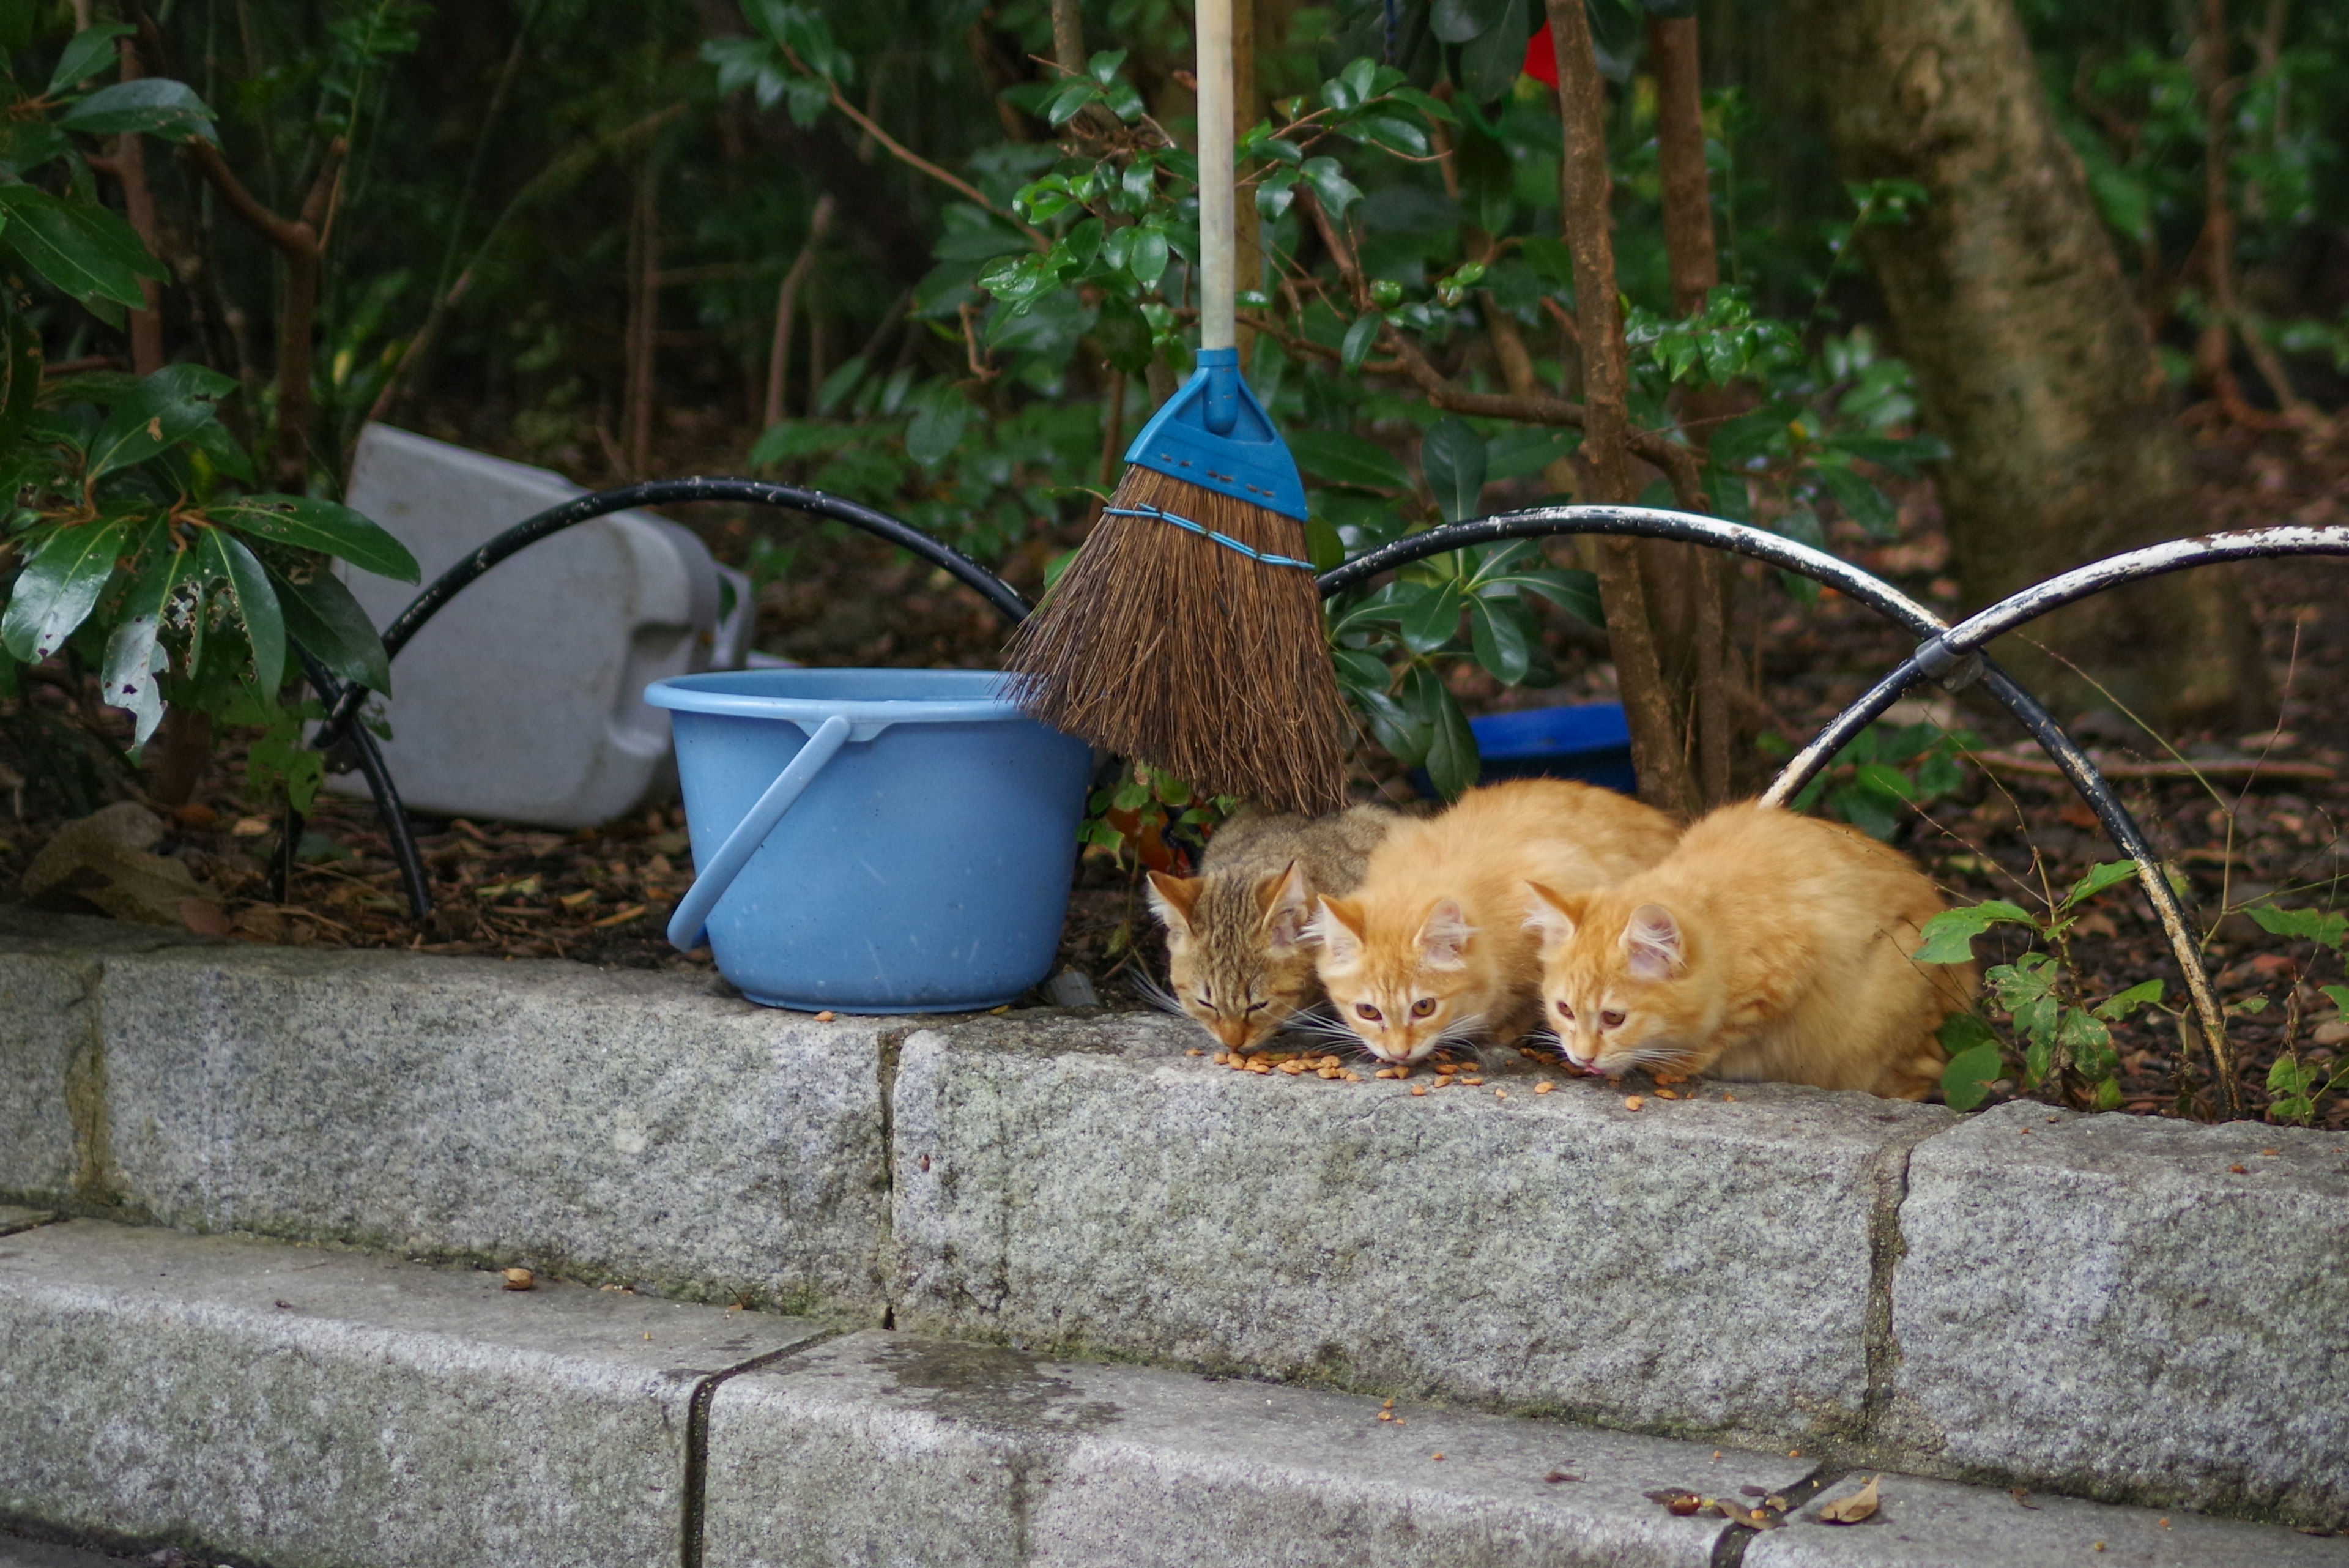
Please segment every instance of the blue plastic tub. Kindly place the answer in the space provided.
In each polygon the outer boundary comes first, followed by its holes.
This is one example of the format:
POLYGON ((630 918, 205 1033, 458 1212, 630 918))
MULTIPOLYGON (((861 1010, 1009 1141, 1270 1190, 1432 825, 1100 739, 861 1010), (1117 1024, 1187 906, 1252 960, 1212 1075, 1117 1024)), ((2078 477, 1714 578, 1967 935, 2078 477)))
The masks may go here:
POLYGON ((900 670, 761 670, 681 677, 648 686, 645 701, 669 710, 698 879, 673 914, 667 936, 682 950, 707 937, 720 972, 750 999, 772 1007, 869 1012, 963 1011, 1002 1004, 1042 980, 1052 967, 1065 913, 1091 759, 1085 744, 1030 720, 1001 694, 1003 677, 993 672, 900 670))
MULTIPOLYGON (((1627 720, 1619 703, 1592 703, 1507 711, 1472 719, 1469 724, 1479 752, 1481 784, 1537 775, 1575 779, 1629 794, 1636 793, 1627 720)), ((1413 773, 1413 784, 1426 795, 1433 793, 1423 769, 1413 773)))

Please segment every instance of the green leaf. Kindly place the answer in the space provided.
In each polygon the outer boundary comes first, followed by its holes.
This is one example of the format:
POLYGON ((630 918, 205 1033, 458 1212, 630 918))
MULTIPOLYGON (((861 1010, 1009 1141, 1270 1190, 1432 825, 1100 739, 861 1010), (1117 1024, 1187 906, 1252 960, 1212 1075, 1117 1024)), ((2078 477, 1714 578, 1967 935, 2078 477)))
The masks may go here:
POLYGON ((0 236, 32 268, 64 293, 88 305, 97 300, 143 307, 145 299, 140 285, 140 278, 166 279, 169 272, 147 252, 127 223, 105 208, 90 203, 70 202, 26 184, 0 184, 0 216, 6 223, 0 236))
POLYGON ((1468 602, 1473 650, 1479 665, 1506 686, 1521 683, 1531 666, 1532 636, 1519 618, 1523 612, 1512 602, 1473 597, 1468 602))
POLYGON ((1362 192, 1345 176, 1338 161, 1330 156, 1307 159, 1301 166, 1302 176, 1314 191, 1316 197, 1333 222, 1341 221, 1350 207, 1362 199, 1362 192))
POLYGON ((953 452, 962 439, 971 408, 960 390, 950 383, 937 382, 924 389, 917 397, 916 410, 905 435, 907 456, 926 468, 934 467, 953 452))
POLYGON ((2349 915, 2313 909, 2287 909, 2267 905, 2251 906, 2244 911, 2269 934, 2313 940, 2332 946, 2341 946, 2345 931, 2349 931, 2349 915))
POLYGON ((1540 595, 1590 625, 1603 629, 1606 624, 1601 597, 1596 574, 1582 568, 1537 568, 1513 572, 1507 580, 1523 586, 1526 590, 1540 595))
POLYGON ((2075 885, 2063 899, 2060 909, 2068 910, 2081 902, 2118 884, 2137 877, 2138 868, 2134 859, 2097 864, 2075 885))
POLYGON ((1341 369, 1350 376, 1358 371, 1376 340, 1384 318, 1374 311, 1359 317, 1348 328, 1341 343, 1341 369))
POLYGON ((1510 10, 1508 0, 1435 0, 1429 13, 1429 28, 1441 42, 1458 45, 1467 43, 1492 28, 1510 10))
POLYGON ((181 395, 173 386, 150 379, 143 383, 129 396, 117 401, 89 443, 86 477, 93 483, 109 473, 137 465, 189 438, 196 430, 216 419, 211 401, 181 395))
POLYGON ((54 655, 89 614, 111 576, 131 519, 117 517, 61 527, 49 534, 16 576, 4 617, 0 615, 0 645, 23 662, 36 662, 54 655))
POLYGON ((2349 985, 2331 984, 2320 988, 2323 994, 2332 1001, 2334 1006, 2345 1014, 2349 1014, 2349 985))
POLYGON ((140 78, 101 88, 67 109, 56 122, 60 129, 98 136, 127 132, 155 135, 168 141, 183 142, 195 138, 217 140, 213 114, 191 88, 181 81, 161 78, 140 78))
POLYGON ((1894 537, 1898 532, 1898 509, 1876 486, 1847 467, 1830 464, 1816 469, 1816 476, 1847 514, 1872 538, 1882 540, 1894 537))
POLYGON ((225 581, 251 649, 259 690, 274 696, 285 683, 285 621, 280 603, 260 562, 248 548, 222 528, 200 529, 198 550, 202 570, 225 581))
POLYGON ((1539 472, 1550 463, 1570 455, 1579 444, 1579 431, 1542 426, 1523 426, 1511 429, 1487 441, 1487 483, 1495 483, 1539 472))
POLYGON ((117 23, 93 25, 75 34, 66 46, 45 91, 50 98, 76 88, 80 82, 98 77, 117 63, 119 51, 114 39, 137 33, 136 26, 117 23))
POLYGON ((1495 23, 1459 50, 1460 88, 1476 103, 1490 103, 1510 92, 1521 74, 1527 44, 1527 19, 1525 0, 1508 0, 1495 23))
POLYGON ((300 583, 271 566, 267 574, 276 593, 287 638, 337 676, 388 696, 390 691, 389 659, 369 618, 345 585, 324 570, 300 583))
POLYGON ((1162 230, 1144 228, 1136 230, 1128 253, 1126 265, 1133 276, 1144 286, 1154 285, 1164 273, 1169 258, 1169 247, 1166 234, 1162 230))
POLYGON ((854 356, 835 369, 827 374, 818 391, 815 411, 820 415, 830 415, 843 400, 854 390, 864 375, 867 364, 863 355, 854 356))
POLYGON ((2157 978, 2141 982, 2116 994, 2097 1006, 2094 1011, 2097 1017, 2110 1021, 2126 1020, 2138 1008, 2148 1003, 2159 1003, 2164 992, 2164 981, 2157 978))
POLYGON ((1456 701, 1433 672, 1423 666, 1414 668, 1406 680, 1407 695, 1414 682, 1429 694, 1423 703, 1430 720, 1431 741, 1423 764, 1439 796, 1450 802, 1476 782, 1480 764, 1475 741, 1465 716, 1456 701))
POLYGON ((1992 1084, 2005 1074, 2002 1050, 1985 1024, 1971 1013, 1952 1014, 1940 1031, 1941 1042, 1951 1054, 1941 1079, 1945 1101, 1953 1110, 1965 1111, 1972 1109, 1990 1095, 1992 1084), (1971 1029, 1956 1027, 1961 1019, 1971 1029), (1971 1042, 1959 1046, 1959 1040, 1971 1042))
POLYGON ((1911 955, 1920 962, 1949 964, 1971 961, 1971 940, 1997 923, 2020 923, 2037 929, 2038 922, 2025 910, 2005 900, 1989 900, 1977 905, 1945 910, 1929 919, 1921 928, 1924 944, 1911 955))
POLYGON ((1897 768, 1883 763, 1861 763, 1856 770, 1855 782, 1862 788, 1894 801, 1909 803, 1918 799, 1918 792, 1910 780, 1897 768))
POLYGON ((1400 459, 1380 444, 1346 431, 1307 429, 1291 432, 1288 444, 1302 471, 1330 483, 1392 493, 1409 493, 1413 485, 1400 459))
POLYGON ((1448 414, 1431 426, 1422 440, 1421 467, 1441 514, 1448 524, 1479 515, 1482 492, 1486 479, 1487 456, 1485 441, 1459 417, 1448 414))
POLYGON ((1448 582, 1427 589, 1408 604, 1400 618, 1400 629, 1405 644, 1416 653, 1429 653, 1448 644, 1457 635, 1464 597, 1454 585, 1448 582))
POLYGON ((211 504, 205 510, 212 521, 241 533, 338 557, 363 570, 414 585, 420 580, 420 570, 411 553, 389 533, 352 508, 316 498, 284 494, 261 494, 211 504))
POLYGON ((99 701, 134 715, 133 748, 145 745, 158 725, 165 711, 158 675, 168 664, 168 657, 158 646, 159 623, 154 614, 134 615, 120 621, 108 639, 102 663, 99 701))

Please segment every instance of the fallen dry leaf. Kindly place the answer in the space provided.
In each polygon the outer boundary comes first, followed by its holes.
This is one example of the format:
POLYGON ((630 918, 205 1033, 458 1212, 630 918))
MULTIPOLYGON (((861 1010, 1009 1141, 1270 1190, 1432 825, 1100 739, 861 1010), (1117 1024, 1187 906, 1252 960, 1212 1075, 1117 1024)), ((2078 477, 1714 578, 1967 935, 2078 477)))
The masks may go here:
POLYGON ((2035 1511, 2039 1511, 2038 1505, 2030 1503, 2027 1500, 2029 1495, 2027 1490, 2020 1487, 2011 1489, 2011 1495, 2019 1506, 2024 1509, 2035 1511))
POLYGON ((165 825, 155 813, 134 802, 124 801, 61 826, 22 876, 21 891, 27 904, 69 912, 87 904, 123 921, 172 927, 183 927, 183 905, 202 901, 206 891, 181 861, 150 852, 164 836, 165 825))
POLYGON ((1878 1484, 1881 1477, 1872 1477, 1860 1490, 1825 1505, 1819 1512, 1822 1521, 1837 1524, 1851 1524, 1860 1522, 1874 1516, 1879 1505, 1878 1484))

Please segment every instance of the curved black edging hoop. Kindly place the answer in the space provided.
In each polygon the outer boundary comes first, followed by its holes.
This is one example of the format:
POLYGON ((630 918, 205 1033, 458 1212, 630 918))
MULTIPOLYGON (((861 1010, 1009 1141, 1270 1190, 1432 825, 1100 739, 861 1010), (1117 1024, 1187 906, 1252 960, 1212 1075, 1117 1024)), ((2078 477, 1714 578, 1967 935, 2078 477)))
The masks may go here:
MULTIPOLYGON (((1915 652, 1839 715, 1784 768, 1762 798, 1782 805, 1809 783, 1845 744, 1920 680, 1933 678, 1953 691, 1979 679, 2031 733, 2095 812, 2117 846, 2137 864, 2140 885, 2160 919, 2189 987, 2230 1116, 2244 1114, 2220 1011, 2181 909, 2137 824, 2091 762, 2040 703, 1979 649, 2027 620, 2108 587, 2209 562, 2303 554, 2349 556, 2349 527, 2284 527, 2169 542, 2076 568, 1982 610, 1954 627, 1880 579, 1828 554, 1748 525, 1663 509, 1605 506, 1535 508, 1449 524, 1382 546, 1318 576, 1324 598, 1426 556, 1505 539, 1591 534, 1661 538, 1731 551, 1831 586, 1924 639, 1915 652)), ((822 492, 745 478, 701 477, 643 483, 581 496, 501 533, 428 586, 383 632, 387 653, 393 656, 461 589, 505 558, 575 524, 640 505, 730 501, 792 510, 856 526, 932 562, 979 594, 1010 623, 1023 618, 1030 608, 1017 592, 968 557, 887 514, 822 492)), ((414 837, 373 736, 354 720, 367 691, 357 683, 339 684, 305 651, 305 670, 328 711, 316 742, 349 744, 371 788, 417 920, 429 919, 431 900, 414 837)), ((278 877, 280 899, 300 821, 290 810, 278 877)))

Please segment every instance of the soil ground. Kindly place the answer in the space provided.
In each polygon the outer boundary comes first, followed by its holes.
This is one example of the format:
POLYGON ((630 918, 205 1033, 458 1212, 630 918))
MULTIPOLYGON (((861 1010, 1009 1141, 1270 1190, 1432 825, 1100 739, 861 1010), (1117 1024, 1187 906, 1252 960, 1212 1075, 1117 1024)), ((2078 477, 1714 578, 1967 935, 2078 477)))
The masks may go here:
MULTIPOLYGON (((2187 876, 2251 1106, 2265 1111, 2269 1068, 2286 1051, 2316 1067, 2349 1064, 2349 1033, 2315 987, 2343 981, 2339 954, 2269 936, 2239 911, 2253 900, 2338 907, 2349 853, 2349 564, 2296 561, 2240 569, 2282 699, 2274 726, 2253 735, 2169 735, 2165 744, 2107 718, 2082 734, 2100 761, 2176 765, 2180 758, 2258 756, 2262 772, 2207 784, 2190 776, 2130 778, 2121 792, 2160 853, 2187 876)), ((282 902, 271 898, 265 864, 280 831, 243 794, 242 759, 233 742, 218 754, 193 805, 172 814, 165 843, 207 887, 218 927, 242 940, 689 969, 708 967, 707 954, 678 955, 660 937, 668 909, 691 877, 681 809, 663 803, 597 829, 570 834, 492 822, 419 820, 437 911, 423 929, 410 922, 385 839, 366 800, 320 794, 282 902)), ((759 647, 818 665, 990 665, 1000 628, 975 596, 861 535, 785 522, 779 535, 798 547, 792 569, 761 595, 759 647)), ((2032 906, 2117 852, 2067 786, 2011 767, 1974 765, 1958 792, 1918 809, 1897 838, 1960 902, 1996 897, 2032 906)), ((76 736, 119 720, 57 681, 0 707, 0 760, 17 780, 15 823, 0 822, 0 888, 11 889, 57 821, 114 798, 138 798, 138 781, 76 736)), ((1748 593, 1759 606, 1762 707, 1778 734, 1799 742, 1908 650, 1904 636, 1832 593, 1805 611, 1754 575, 1748 593)), ((2349 421, 2339 434, 2205 429, 2198 449, 2212 527, 2349 521, 2349 421)), ((1093 978, 1110 1005, 1146 1005, 1138 980, 1164 963, 1133 867, 1089 851, 1072 898, 1061 959, 1093 978)), ((2174 1003, 2183 986, 2159 928, 2131 884, 2104 894, 2075 929, 2069 956, 2081 997, 2091 1002, 2157 976, 2174 1003)), ((2127 1110, 2209 1117, 2218 1110, 2207 1055, 2158 1011, 2116 1028, 2127 1110)), ((1838 536, 1832 547, 1945 609, 1956 599, 1929 486, 1904 498, 1902 535, 1889 545, 1838 536)), ((1557 689, 1502 693, 1473 676, 1456 686, 1471 711, 1611 696, 1610 674, 1586 636, 1559 639, 1557 689)), ((1916 704, 1910 711, 1977 730, 1986 752, 2029 755, 2029 742, 2001 712, 1916 704)), ((707 507, 681 513, 726 560, 743 561, 766 521, 707 507)), ((2349 1083, 2318 1108, 2320 1125, 2349 1127, 2349 1083)), ((1407 794, 1392 772, 1366 760, 1365 787, 1407 794)), ((1995 932, 1977 950, 1993 963, 2021 945, 1995 932)), ((1021 561, 1007 574, 1031 591, 1035 563, 1021 561)), ((681 472, 704 454, 673 453, 681 472)))

